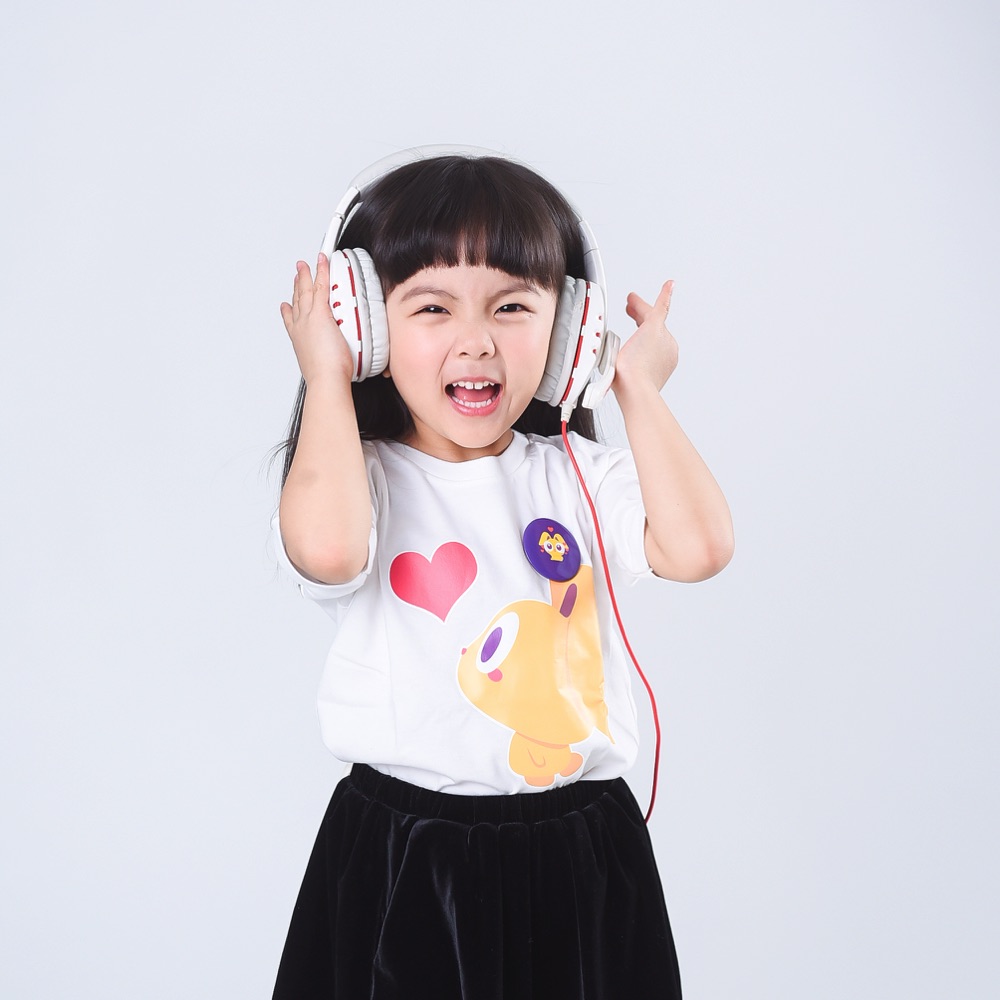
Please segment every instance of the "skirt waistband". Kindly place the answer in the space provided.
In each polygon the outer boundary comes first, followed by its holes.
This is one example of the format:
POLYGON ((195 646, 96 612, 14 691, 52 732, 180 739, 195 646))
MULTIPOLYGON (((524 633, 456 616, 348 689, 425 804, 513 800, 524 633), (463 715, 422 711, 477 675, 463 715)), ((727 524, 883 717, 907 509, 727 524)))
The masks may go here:
POLYGON ((620 799, 625 797, 638 812, 638 806, 623 778, 604 780, 579 780, 557 788, 535 793, 471 796, 445 793, 426 789, 384 774, 365 764, 355 763, 346 779, 361 793, 398 811, 428 819, 443 819, 471 825, 477 823, 531 823, 558 818, 586 807, 610 792, 620 799))

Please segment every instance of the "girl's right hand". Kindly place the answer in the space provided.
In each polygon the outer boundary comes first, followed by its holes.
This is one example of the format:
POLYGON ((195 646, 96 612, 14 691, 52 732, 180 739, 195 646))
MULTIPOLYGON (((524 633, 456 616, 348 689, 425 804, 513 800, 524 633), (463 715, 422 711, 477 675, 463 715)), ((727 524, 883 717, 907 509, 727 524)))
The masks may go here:
POLYGON ((280 312, 293 346, 302 376, 308 386, 315 379, 329 376, 342 377, 349 383, 353 375, 354 363, 350 350, 333 316, 330 304, 330 272, 328 259, 322 252, 318 257, 316 275, 314 281, 309 266, 303 261, 297 261, 292 303, 281 302, 280 312))

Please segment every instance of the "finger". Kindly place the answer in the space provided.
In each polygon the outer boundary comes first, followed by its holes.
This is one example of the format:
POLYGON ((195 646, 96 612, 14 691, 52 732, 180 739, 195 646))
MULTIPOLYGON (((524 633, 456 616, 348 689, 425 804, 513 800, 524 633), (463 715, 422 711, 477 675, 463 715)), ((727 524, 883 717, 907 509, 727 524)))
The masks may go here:
POLYGON ((331 301, 331 286, 329 258, 321 252, 318 256, 316 268, 316 277, 313 291, 316 297, 315 302, 329 305, 331 301))
POLYGON ((291 305, 297 309, 301 292, 302 280, 302 270, 306 266, 303 261, 296 261, 296 274, 293 283, 293 293, 291 305))
POLYGON ((286 332, 291 333, 291 327, 293 319, 293 310, 292 305, 286 302, 282 302, 280 305, 280 313, 286 329, 286 332))
POLYGON ((675 280, 671 279, 664 283, 657 298, 653 308, 658 311, 662 311, 664 320, 668 314, 675 280))
POLYGON ((297 302, 293 302, 300 312, 308 312, 312 305, 314 286, 312 273, 308 265, 304 262, 300 261, 297 266, 296 288, 297 302))
POLYGON ((638 325, 642 325, 645 320, 653 308, 636 293, 632 292, 627 298, 626 311, 627 315, 638 325))
POLYGON ((321 252, 317 258, 315 283, 317 287, 321 285, 326 286, 329 284, 329 275, 330 271, 329 258, 321 252))
POLYGON ((671 279, 664 283, 653 305, 648 303, 635 293, 630 293, 627 302, 626 311, 630 318, 639 325, 651 319, 658 323, 665 324, 672 296, 674 281, 671 279))

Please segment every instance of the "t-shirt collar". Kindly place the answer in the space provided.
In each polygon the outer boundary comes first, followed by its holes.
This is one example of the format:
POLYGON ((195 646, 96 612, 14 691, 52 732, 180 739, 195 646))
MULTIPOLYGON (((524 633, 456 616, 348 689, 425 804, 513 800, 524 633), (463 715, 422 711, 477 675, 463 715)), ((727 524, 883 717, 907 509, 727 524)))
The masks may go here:
POLYGON ((511 442, 500 455, 459 462, 450 462, 429 455, 410 446, 394 440, 378 440, 379 450, 402 462, 407 462, 418 467, 424 472, 437 478, 454 481, 468 481, 498 479, 510 476, 524 460, 527 448, 526 436, 515 431, 511 442))

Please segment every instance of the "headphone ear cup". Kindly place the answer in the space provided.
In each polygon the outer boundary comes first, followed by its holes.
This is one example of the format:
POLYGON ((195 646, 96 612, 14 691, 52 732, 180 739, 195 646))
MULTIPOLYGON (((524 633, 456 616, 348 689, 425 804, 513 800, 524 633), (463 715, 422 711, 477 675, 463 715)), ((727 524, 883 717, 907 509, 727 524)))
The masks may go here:
POLYGON ((558 300, 545 369, 535 397, 554 406, 559 406, 572 364, 572 355, 567 360, 567 353, 572 345, 574 352, 576 337, 572 330, 575 315, 577 303, 577 280, 566 276, 558 300))
POLYGON ((330 274, 331 280, 330 303, 334 317, 355 359, 353 381, 359 381, 378 374, 386 367, 388 359, 388 337, 386 317, 381 285, 370 256, 362 249, 339 249, 330 254, 330 274))
POLYGON ((372 377, 380 374, 388 367, 389 353, 388 324, 381 281, 376 271, 373 260, 365 250, 357 248, 353 252, 357 259, 361 270, 365 299, 367 303, 371 343, 370 363, 365 377, 372 377))
POLYGON ((553 406, 574 405, 586 386, 596 364, 605 330, 605 304, 603 292, 596 283, 566 276, 557 306, 545 371, 535 396, 553 406))

